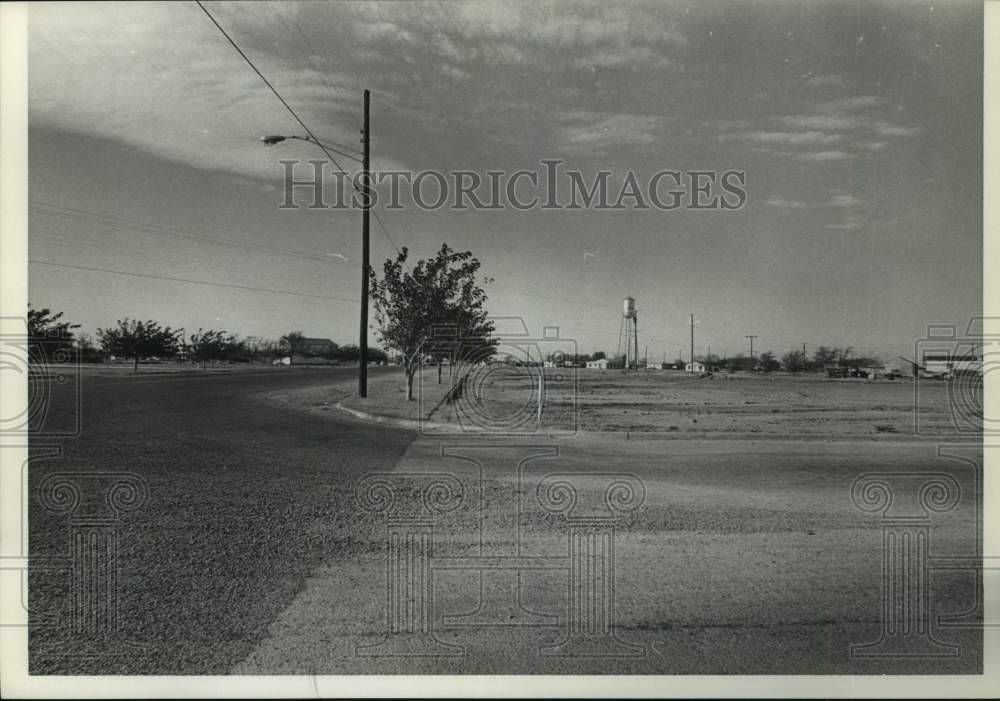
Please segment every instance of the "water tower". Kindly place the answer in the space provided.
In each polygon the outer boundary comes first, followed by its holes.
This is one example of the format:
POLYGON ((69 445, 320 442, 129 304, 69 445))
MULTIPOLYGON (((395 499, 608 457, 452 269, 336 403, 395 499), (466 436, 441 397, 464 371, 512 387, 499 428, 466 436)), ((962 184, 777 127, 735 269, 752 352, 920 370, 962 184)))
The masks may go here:
POLYGON ((634 367, 637 371, 639 366, 637 319, 637 314, 634 297, 628 296, 623 299, 623 317, 619 340, 619 354, 624 339, 625 351, 625 370, 634 367))

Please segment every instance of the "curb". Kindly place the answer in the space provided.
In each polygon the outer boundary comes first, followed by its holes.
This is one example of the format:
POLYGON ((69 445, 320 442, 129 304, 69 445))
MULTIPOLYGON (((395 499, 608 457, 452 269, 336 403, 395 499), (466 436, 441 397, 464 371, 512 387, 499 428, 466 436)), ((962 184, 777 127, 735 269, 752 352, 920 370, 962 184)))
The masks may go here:
POLYGON ((408 429, 418 430, 422 428, 437 428, 462 429, 457 425, 447 424, 435 422, 400 418, 371 413, 351 408, 344 405, 339 401, 332 405, 337 409, 359 419, 378 423, 382 423, 408 429))
MULTIPOLYGON (((683 440, 782 441, 817 442, 864 441, 880 442, 921 442, 942 440, 942 436, 924 436, 905 433, 865 434, 790 434, 755 432, 727 433, 721 432, 687 433, 675 431, 614 431, 578 430, 571 433, 555 434, 534 433, 524 435, 523 438, 601 438, 627 441, 662 440, 679 441, 683 440)), ((479 433, 466 430, 458 424, 398 418, 354 409, 337 402, 331 406, 358 419, 414 430, 433 429, 451 431, 445 437, 456 435, 469 436, 491 436, 489 432, 479 433)))

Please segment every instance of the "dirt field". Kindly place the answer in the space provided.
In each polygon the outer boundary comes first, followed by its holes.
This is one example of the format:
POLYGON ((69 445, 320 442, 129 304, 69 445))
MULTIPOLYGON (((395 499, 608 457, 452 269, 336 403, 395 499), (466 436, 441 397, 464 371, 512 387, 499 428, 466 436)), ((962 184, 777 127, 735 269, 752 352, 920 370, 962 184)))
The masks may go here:
MULTIPOLYGON (((701 378, 683 372, 651 371, 627 375, 619 371, 545 369, 545 399, 541 422, 543 429, 672 433, 701 436, 745 434, 817 436, 942 435, 975 435, 982 418, 981 385, 937 380, 898 379, 894 380, 832 379, 816 375, 719 375, 701 378)), ((498 425, 537 422, 537 369, 492 367, 473 370, 464 396, 454 404, 443 403, 432 415, 431 420, 498 425)))

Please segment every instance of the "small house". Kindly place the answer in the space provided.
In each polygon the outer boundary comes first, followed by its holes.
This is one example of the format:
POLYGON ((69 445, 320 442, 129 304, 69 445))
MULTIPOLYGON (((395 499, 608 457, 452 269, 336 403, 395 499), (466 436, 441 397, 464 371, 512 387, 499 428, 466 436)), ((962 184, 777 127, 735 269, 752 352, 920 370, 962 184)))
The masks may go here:
POLYGON ((609 362, 607 359, 600 359, 596 360, 587 361, 586 366, 589 369, 596 369, 605 370, 608 368, 609 362))

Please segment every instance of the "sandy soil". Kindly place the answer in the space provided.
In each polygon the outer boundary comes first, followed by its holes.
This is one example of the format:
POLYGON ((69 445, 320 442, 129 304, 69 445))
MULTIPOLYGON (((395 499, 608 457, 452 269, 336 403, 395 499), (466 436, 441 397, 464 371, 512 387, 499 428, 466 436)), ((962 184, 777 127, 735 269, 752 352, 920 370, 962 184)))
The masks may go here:
MULTIPOLYGON (((877 640, 881 631, 882 573, 882 520, 857 508, 850 498, 851 481, 866 471, 949 472, 964 486, 960 506, 934 519, 931 535, 934 556, 975 553, 976 516, 975 475, 968 465, 938 457, 934 446, 919 442, 713 441, 623 442, 591 434, 552 444, 450 444, 424 438, 412 444, 392 474, 399 480, 430 473, 451 475, 462 484, 466 497, 460 508, 434 518, 432 545, 434 559, 488 554, 496 558, 567 556, 570 526, 563 516, 541 509, 537 486, 554 474, 568 475, 582 509, 601 512, 601 495, 609 474, 630 473, 646 490, 642 506, 616 520, 614 535, 614 629, 628 654, 544 656, 541 649, 567 639, 571 617, 567 571, 435 571, 428 593, 431 638, 452 647, 416 645, 413 656, 374 656, 363 648, 386 639, 388 583, 387 546, 389 512, 360 514, 353 521, 316 535, 343 546, 306 584, 299 596, 270 627, 269 636, 232 672, 241 674, 274 673, 555 673, 803 674, 970 673, 981 665, 981 641, 978 629, 932 627, 935 638, 960 646, 958 656, 937 658, 856 657, 850 645, 877 640)), ((973 572, 938 572, 930 580, 934 614, 967 610, 975 604, 977 586, 973 572)), ((414 607, 422 589, 413 579, 406 600, 414 607)))
MULTIPOLYGON (((975 435, 982 417, 981 396, 972 388, 942 381, 902 379, 894 380, 830 379, 813 375, 719 375, 703 378, 680 372, 652 371, 626 375, 618 371, 546 369, 543 409, 540 425, 546 429, 637 432, 673 432, 691 435, 750 434, 848 436, 897 434, 944 435, 975 435)), ((486 428, 533 424, 537 417, 537 369, 485 368, 474 371, 466 394, 454 404, 445 403, 431 416, 433 420, 482 425, 486 428)))

